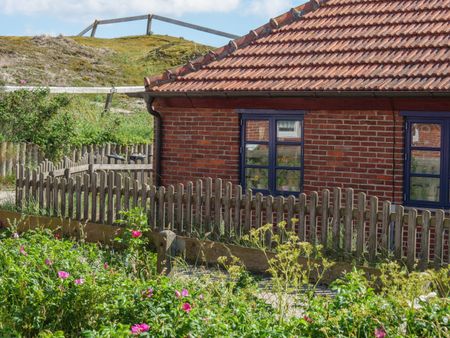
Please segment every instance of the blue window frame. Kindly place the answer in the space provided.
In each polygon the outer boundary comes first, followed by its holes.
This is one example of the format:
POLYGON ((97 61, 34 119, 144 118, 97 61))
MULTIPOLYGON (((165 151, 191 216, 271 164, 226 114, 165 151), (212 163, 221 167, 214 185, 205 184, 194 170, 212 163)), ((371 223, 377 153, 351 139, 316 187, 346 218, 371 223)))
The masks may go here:
POLYGON ((437 208, 450 208, 450 114, 441 113, 403 112, 402 115, 406 117, 405 164, 404 187, 404 202, 406 206, 437 208))
POLYGON ((243 110, 241 117, 241 183, 244 188, 250 188, 256 192, 275 195, 287 195, 300 193, 303 189, 303 150, 304 146, 303 133, 303 111, 254 111, 243 110))

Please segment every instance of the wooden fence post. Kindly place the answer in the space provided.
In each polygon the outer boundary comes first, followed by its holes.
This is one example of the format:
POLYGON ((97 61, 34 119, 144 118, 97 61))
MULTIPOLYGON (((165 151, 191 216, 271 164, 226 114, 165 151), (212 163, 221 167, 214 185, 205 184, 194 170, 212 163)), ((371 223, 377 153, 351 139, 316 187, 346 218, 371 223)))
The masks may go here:
POLYGON ((328 235, 329 231, 328 224, 329 213, 329 209, 330 191, 326 189, 322 191, 322 202, 321 223, 321 243, 325 249, 328 245, 328 235))
POLYGON ((310 195, 310 202, 309 219, 310 223, 309 232, 309 242, 316 246, 317 242, 317 217, 318 197, 318 193, 314 190, 310 195))
POLYGON ((98 20, 95 20, 93 24, 92 30, 91 33, 91 37, 95 37, 96 32, 97 30, 98 24, 98 20))
POLYGON ((357 229, 356 251, 356 255, 358 259, 363 258, 365 247, 365 227, 366 221, 365 223, 366 200, 366 194, 362 192, 358 194, 358 209, 356 225, 357 229))
POLYGON ((333 231, 333 249, 337 252, 340 248, 340 242, 341 220, 341 216, 340 212, 341 208, 341 189, 339 188, 335 188, 333 192, 333 228, 332 233, 333 231))
POLYGON ((149 14, 147 20, 146 36, 147 35, 152 35, 152 23, 153 15, 149 14))
POLYGON ((224 207, 224 233, 226 237, 226 238, 230 238, 231 232, 231 208, 232 188, 232 184, 231 182, 227 182, 225 186, 224 207))
POLYGON ((188 181, 186 189, 186 209, 185 207, 186 212, 186 216, 185 221, 186 221, 185 226, 186 224, 185 230, 188 236, 192 235, 193 215, 193 182, 188 181))
POLYGON ((443 250, 442 242, 443 236, 443 228, 444 224, 445 212, 442 210, 437 210, 436 213, 435 239, 434 258, 434 267, 438 269, 442 266, 443 250))
POLYGON ((375 262, 377 251, 377 235, 378 213, 378 198, 373 196, 370 199, 370 206, 369 229, 368 249, 369 255, 369 262, 375 262))
POLYGON ((422 215, 423 225, 422 224, 421 244, 420 259, 419 268, 423 271, 427 268, 429 260, 429 236, 431 217, 431 213, 429 210, 425 210, 422 215))
POLYGON ((7 162, 6 153, 7 149, 6 146, 7 146, 6 142, 2 142, 1 144, 0 142, 0 175, 3 177, 7 176, 6 175, 7 162))
POLYGON ((350 188, 346 190, 346 197, 345 214, 344 223, 345 221, 344 232, 344 252, 348 254, 352 252, 353 224, 353 214, 354 194, 354 190, 350 188))
POLYGON ((408 211, 408 223, 407 227, 408 231, 408 237, 407 244, 408 242, 407 253, 407 265, 409 269, 412 269, 414 266, 416 258, 416 238, 417 214, 417 210, 413 208, 408 211))
POLYGON ((300 241, 305 241, 306 235, 306 203, 307 198, 305 193, 301 193, 299 197, 298 205, 299 213, 298 238, 299 236, 300 241))

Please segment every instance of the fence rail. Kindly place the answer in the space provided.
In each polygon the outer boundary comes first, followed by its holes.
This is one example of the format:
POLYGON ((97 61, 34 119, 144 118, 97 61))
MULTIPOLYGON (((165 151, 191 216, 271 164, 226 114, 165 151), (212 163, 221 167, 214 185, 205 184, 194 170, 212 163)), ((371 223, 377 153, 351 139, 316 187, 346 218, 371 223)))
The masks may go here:
MULTIPOLYGON (((419 211, 398 206, 392 212, 391 203, 387 201, 380 204, 376 197, 368 197, 363 192, 356 195, 352 189, 323 190, 321 194, 314 192, 297 196, 282 197, 264 196, 258 192, 255 196, 251 190, 243 191, 241 186, 210 179, 158 188, 112 171, 106 173, 100 165, 99 171, 72 177, 38 177, 36 173, 27 172, 24 180, 17 183, 17 200, 20 207, 25 200, 34 200, 48 215, 106 224, 114 224, 120 217, 120 211, 139 206, 148 213, 150 226, 154 230, 170 229, 184 235, 193 236, 210 232, 214 237, 229 240, 237 240, 254 228, 258 228, 265 224, 277 224, 286 220, 287 228, 296 232, 301 240, 323 245, 328 250, 358 259, 374 262, 381 258, 391 257, 405 261, 410 268, 418 259, 421 270, 431 264, 437 268, 450 261, 448 246, 450 221, 442 210, 430 211, 419 211)), ((271 239, 267 238, 267 245, 271 244, 271 239)))
POLYGON ((154 14, 148 14, 144 15, 135 16, 101 20, 96 20, 90 25, 81 31, 77 36, 83 36, 90 31, 91 31, 90 37, 95 37, 97 29, 99 25, 112 24, 143 20, 147 21, 146 30, 146 35, 152 35, 152 21, 155 20, 191 29, 207 33, 224 37, 232 39, 236 39, 240 37, 239 36, 225 32, 186 22, 154 14))

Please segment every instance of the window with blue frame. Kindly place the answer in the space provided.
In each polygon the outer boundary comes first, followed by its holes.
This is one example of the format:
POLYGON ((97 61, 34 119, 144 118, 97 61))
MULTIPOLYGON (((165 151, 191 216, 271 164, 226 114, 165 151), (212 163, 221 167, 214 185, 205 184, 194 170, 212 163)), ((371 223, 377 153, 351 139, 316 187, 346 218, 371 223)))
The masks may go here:
POLYGON ((404 201, 406 205, 420 207, 441 207, 446 208, 450 207, 450 121, 450 115, 444 115, 441 113, 426 113, 410 112, 401 114, 406 116, 405 182, 405 192, 404 201))
POLYGON ((271 112, 242 113, 242 128, 241 137, 242 141, 241 154, 241 182, 244 188, 250 188, 256 192, 261 192, 265 194, 286 195, 302 192, 303 180, 303 112, 291 112, 269 111, 271 112))

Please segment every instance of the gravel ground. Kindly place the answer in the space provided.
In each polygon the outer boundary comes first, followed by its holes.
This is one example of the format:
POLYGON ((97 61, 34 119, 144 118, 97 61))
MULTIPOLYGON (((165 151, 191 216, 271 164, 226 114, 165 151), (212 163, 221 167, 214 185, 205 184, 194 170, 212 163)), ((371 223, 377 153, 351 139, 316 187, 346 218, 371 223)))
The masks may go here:
MULTIPOLYGON (((200 267, 184 266, 179 266, 174 268, 172 276, 175 278, 193 278, 207 277, 213 280, 219 280, 219 274, 223 276, 223 272, 221 272, 216 269, 200 267)), ((265 277, 257 276, 259 293, 258 297, 265 301, 266 303, 271 305, 275 308, 277 308, 279 303, 277 295, 273 289, 273 285, 270 277, 265 277)), ((300 289, 295 292, 286 295, 285 300, 289 307, 288 313, 286 313, 286 316, 294 316, 299 317, 303 316, 302 305, 299 301, 299 295, 306 290, 304 289, 300 289)), ((320 286, 316 289, 315 296, 333 296, 333 291, 332 291, 324 286, 320 286)))
POLYGON ((0 204, 4 203, 9 201, 10 202, 14 203, 15 199, 15 192, 13 191, 4 190, 0 191, 0 204))

